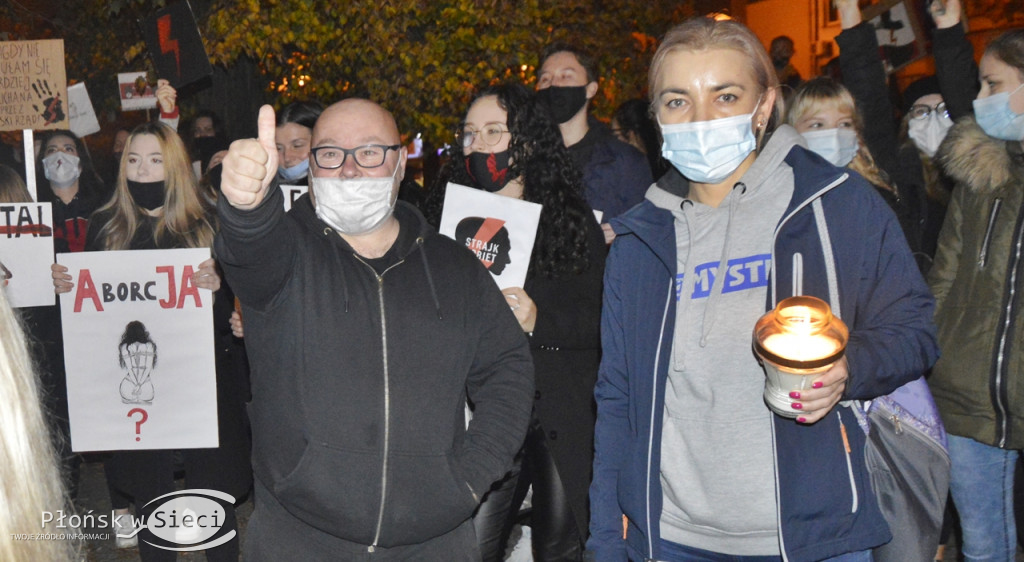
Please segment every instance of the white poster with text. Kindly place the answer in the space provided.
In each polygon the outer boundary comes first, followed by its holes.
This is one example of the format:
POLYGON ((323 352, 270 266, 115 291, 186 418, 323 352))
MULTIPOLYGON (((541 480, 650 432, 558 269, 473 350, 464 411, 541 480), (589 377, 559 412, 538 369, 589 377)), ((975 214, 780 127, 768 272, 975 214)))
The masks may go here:
POLYGON ((198 448, 218 446, 216 379, 212 317, 213 295, 209 290, 197 287, 192 278, 200 263, 210 257, 209 249, 173 249, 74 253, 57 255, 57 262, 68 267, 75 287, 60 296, 72 447, 73 451, 198 448))
POLYGON ((467 246, 487 268, 500 288, 523 287, 527 274, 539 223, 542 205, 511 198, 456 184, 447 185, 439 232, 467 246))
POLYGON ((50 269, 54 259, 53 228, 51 203, 0 203, 0 286, 5 287, 9 301, 13 307, 53 306, 56 302, 50 269))

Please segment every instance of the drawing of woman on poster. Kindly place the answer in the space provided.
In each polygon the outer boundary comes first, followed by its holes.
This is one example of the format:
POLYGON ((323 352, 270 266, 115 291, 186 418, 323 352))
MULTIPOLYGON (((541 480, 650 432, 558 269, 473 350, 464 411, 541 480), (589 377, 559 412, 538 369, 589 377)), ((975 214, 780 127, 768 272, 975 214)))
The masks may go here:
POLYGON ((128 404, 151 404, 154 398, 154 388, 151 377, 157 361, 157 347, 150 337, 149 333, 142 322, 136 320, 128 323, 121 337, 119 348, 119 363, 121 368, 125 370, 125 376, 121 381, 119 387, 122 402, 128 404))

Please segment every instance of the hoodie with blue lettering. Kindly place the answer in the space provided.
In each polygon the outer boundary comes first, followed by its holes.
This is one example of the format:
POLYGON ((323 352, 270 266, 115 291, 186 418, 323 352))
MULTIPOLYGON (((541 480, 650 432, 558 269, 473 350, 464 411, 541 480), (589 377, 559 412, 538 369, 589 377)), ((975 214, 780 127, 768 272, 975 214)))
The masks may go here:
POLYGON ((776 130, 752 165, 717 209, 688 200, 689 183, 673 169, 648 191, 646 201, 612 223, 617 235, 606 268, 602 335, 604 352, 595 395, 598 406, 589 549, 598 560, 665 559, 661 540, 711 551, 743 555, 783 555, 785 560, 811 561, 871 548, 889 541, 889 530, 875 502, 864 462, 864 436, 848 403, 842 403, 816 424, 800 424, 771 413, 761 398, 765 377, 750 347, 754 322, 780 300, 795 294, 814 295, 826 301, 852 330, 847 352, 850 374, 844 400, 874 398, 918 377, 938 356, 931 316, 934 303, 919 274, 895 216, 871 186, 857 174, 834 167, 804 148, 796 130, 784 125, 776 130))

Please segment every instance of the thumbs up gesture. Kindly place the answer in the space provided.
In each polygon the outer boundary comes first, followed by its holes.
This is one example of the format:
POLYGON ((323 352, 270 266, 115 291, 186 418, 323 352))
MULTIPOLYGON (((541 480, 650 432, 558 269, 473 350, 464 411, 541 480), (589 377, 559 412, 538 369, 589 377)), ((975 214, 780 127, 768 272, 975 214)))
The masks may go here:
POLYGON ((223 169, 222 174, 221 191, 231 205, 242 210, 252 209, 261 203, 278 169, 278 155, 275 142, 275 112, 271 106, 265 105, 260 108, 258 119, 258 138, 237 140, 231 144, 227 155, 222 162, 223 169))

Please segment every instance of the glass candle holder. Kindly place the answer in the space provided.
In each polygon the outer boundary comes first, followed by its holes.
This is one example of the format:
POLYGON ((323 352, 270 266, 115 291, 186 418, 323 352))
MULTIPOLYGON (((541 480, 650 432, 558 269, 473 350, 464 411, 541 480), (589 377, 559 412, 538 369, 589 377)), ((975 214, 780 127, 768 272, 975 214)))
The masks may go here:
POLYGON ((829 305, 820 299, 809 296, 798 296, 785 299, 778 303, 775 309, 762 316, 755 325, 753 336, 753 347, 766 373, 764 396, 766 403, 776 414, 793 419, 801 412, 792 408, 793 399, 789 396, 791 392, 810 389, 816 376, 826 371, 843 356, 849 337, 848 329, 842 321, 832 315, 829 305))

